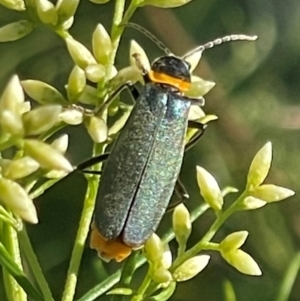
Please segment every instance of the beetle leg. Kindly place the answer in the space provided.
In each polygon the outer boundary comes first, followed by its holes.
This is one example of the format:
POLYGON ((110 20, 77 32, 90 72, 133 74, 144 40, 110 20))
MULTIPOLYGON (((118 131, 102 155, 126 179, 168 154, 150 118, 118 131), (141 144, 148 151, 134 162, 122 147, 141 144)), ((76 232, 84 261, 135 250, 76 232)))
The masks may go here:
POLYGON ((173 195, 173 196, 176 195, 178 199, 168 206, 167 211, 168 212, 174 210, 175 207, 181 203, 185 202, 189 197, 189 195, 184 185, 178 177, 174 190, 173 195))
POLYGON ((181 201, 183 201, 189 198, 189 195, 184 185, 178 177, 178 179, 176 183, 174 192, 175 192, 178 197, 179 197, 181 201))
POLYGON ((191 128, 198 129, 199 131, 198 130, 186 145, 185 147, 185 151, 187 151, 191 148, 197 143, 204 133, 207 126, 206 124, 202 124, 202 123, 190 120, 188 123, 188 126, 191 128))
POLYGON ((126 82, 116 89, 102 105, 96 110, 96 114, 107 109, 114 99, 126 88, 129 90, 132 96, 135 100, 139 97, 140 93, 137 88, 136 88, 132 82, 126 82))

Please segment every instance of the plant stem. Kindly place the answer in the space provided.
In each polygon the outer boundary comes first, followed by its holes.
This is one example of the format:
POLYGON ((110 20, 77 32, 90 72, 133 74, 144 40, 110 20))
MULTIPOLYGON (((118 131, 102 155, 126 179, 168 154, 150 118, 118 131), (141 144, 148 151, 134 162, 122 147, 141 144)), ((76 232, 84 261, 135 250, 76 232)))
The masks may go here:
POLYGON ((134 0, 131 1, 129 6, 124 15, 125 4, 125 0, 116 0, 114 17, 113 18, 113 22, 111 31, 112 51, 108 63, 107 78, 111 78, 112 68, 114 64, 121 37, 125 28, 125 24, 129 21, 132 16, 137 8, 140 1, 134 0))
POLYGON ((122 26, 118 26, 121 24, 125 7, 125 0, 116 0, 113 20, 111 32, 112 50, 111 54, 109 58, 108 65, 107 74, 107 78, 111 78, 112 70, 112 68, 114 64, 116 55, 120 41, 123 30, 124 30, 122 26))
POLYGON ((139 288, 138 292, 137 293, 131 300, 132 301, 139 301, 143 300, 144 295, 146 291, 151 283, 152 280, 151 275, 151 265, 148 270, 146 275, 145 276, 143 281, 139 288))
POLYGON ((16 220, 14 220, 11 216, 10 218, 6 216, 5 216, 0 213, 0 221, 1 221, 7 224, 13 228, 13 229, 18 230, 18 228, 16 220))
POLYGON ((183 253, 184 255, 184 253, 186 249, 186 243, 182 244, 181 242, 178 247, 178 249, 177 256, 181 256, 183 253))
MULTIPOLYGON (((96 286, 83 296, 79 299, 76 301, 92 301, 104 294, 109 290, 116 284, 119 282, 121 275, 121 270, 119 270, 107 278, 102 282, 96 286)), ((143 264, 143 263, 144 262, 140 263, 143 264)))
POLYGON ((0 205, 0 219, 6 223, 11 226, 16 230, 18 229, 18 223, 16 219, 14 218, 13 217, 5 208, 4 210, 4 207, 0 205))
MULTIPOLYGON (((122 269, 121 273, 121 277, 118 283, 118 287, 125 287, 125 288, 129 287, 130 284, 135 270, 136 270, 137 266, 136 265, 136 261, 140 253, 138 252, 133 252, 130 256, 124 263, 123 269, 122 269)), ((113 295, 111 300, 114 301, 120 301, 124 300, 124 295, 113 295)))
POLYGON ((294 284, 299 273, 300 267, 300 252, 297 252, 293 258, 291 260, 290 264, 287 269, 284 275, 278 290, 278 295, 277 293, 276 301, 288 301, 290 298, 291 292, 294 284))
POLYGON ((38 284, 41 291, 45 300, 46 301, 54 301, 54 300, 46 279, 45 278, 40 265, 38 261, 37 257, 33 249, 29 238, 25 227, 19 234, 19 237, 20 243, 22 250, 26 257, 26 259, 34 276, 37 283, 38 284))
MULTIPOLYGON (((62 179, 51 179, 41 185, 36 189, 32 192, 30 194, 30 198, 34 199, 41 195, 48 189, 62 179)), ((28 186, 30 189, 31 184, 30 182, 28 186)))
POLYGON ((98 187, 99 180, 97 176, 88 176, 88 186, 84 202, 84 206, 82 211, 81 218, 78 231, 76 237, 74 247, 72 253, 65 286, 62 299, 64 301, 72 301, 74 297, 77 281, 77 277, 80 264, 84 248, 85 243, 89 230, 93 214, 98 187))
POLYGON ((128 286, 131 282, 133 274, 137 267, 136 265, 136 261, 138 257, 141 254, 138 252, 133 252, 129 258, 128 258, 124 264, 122 271, 122 274, 119 283, 120 286, 128 286))
POLYGON ((207 243, 203 246, 203 250, 210 250, 219 251, 219 245, 220 244, 216 243, 209 242, 207 243))
MULTIPOLYGON (((3 229, 2 236, 4 245, 9 253, 13 259, 15 264, 22 270, 22 267, 20 253, 18 240, 16 231, 11 226, 3 224, 3 229)), ((3 276, 4 276, 4 280, 6 292, 9 300, 14 301, 26 301, 27 297, 25 292, 12 276, 6 271, 4 271, 3 276)))

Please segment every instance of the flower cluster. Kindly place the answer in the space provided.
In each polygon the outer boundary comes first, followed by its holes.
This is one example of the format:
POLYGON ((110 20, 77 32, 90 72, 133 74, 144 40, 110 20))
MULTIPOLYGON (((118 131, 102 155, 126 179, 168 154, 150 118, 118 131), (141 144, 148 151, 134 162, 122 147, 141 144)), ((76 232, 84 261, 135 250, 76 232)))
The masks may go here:
POLYGON ((62 109, 60 105, 51 105, 41 107, 31 110, 31 106, 29 101, 25 101, 25 96, 20 82, 17 76, 13 76, 7 86, 0 99, 0 110, 1 148, 4 149, 16 146, 17 150, 14 157, 10 159, 1 158, 0 163, 2 176, 0 179, 0 199, 6 207, 25 220, 35 224, 38 221, 37 214, 28 190, 36 181, 29 180, 29 176, 35 173, 37 179, 39 174, 39 170, 43 170, 43 175, 51 177, 62 176, 74 170, 71 165, 64 155, 68 145, 68 137, 64 135, 56 140, 50 145, 41 141, 30 138, 30 136, 42 134, 53 128, 62 109), (20 185, 17 181, 27 178, 25 188, 20 185), (52 173, 48 172, 52 169, 52 173))
POLYGON ((202 167, 197 166, 197 179, 201 195, 207 204, 207 208, 212 208, 216 214, 216 220, 201 240, 190 249, 186 250, 186 244, 191 233, 192 229, 192 219, 188 210, 183 204, 178 205, 173 212, 173 231, 178 244, 178 249, 177 256, 173 262, 172 257, 167 244, 165 244, 154 234, 147 242, 145 246, 145 251, 146 257, 150 265, 149 272, 153 281, 160 284, 160 288, 168 295, 174 291, 177 282, 189 280, 194 277, 208 265, 210 256, 206 254, 199 254, 200 252, 208 250, 218 251, 227 262, 241 273, 254 276, 258 276, 262 274, 260 268, 253 258, 247 253, 240 248, 245 242, 248 235, 248 231, 239 231, 230 234, 219 243, 212 242, 211 240, 217 231, 232 214, 241 210, 251 210, 259 208, 271 202, 279 201, 287 198, 295 194, 292 190, 274 185, 266 184, 262 184, 268 174, 271 163, 272 155, 271 143, 267 143, 256 155, 251 164, 248 175, 245 191, 228 208, 224 209, 224 198, 229 193, 236 193, 237 189, 230 187, 221 190, 217 182, 213 176, 202 167))

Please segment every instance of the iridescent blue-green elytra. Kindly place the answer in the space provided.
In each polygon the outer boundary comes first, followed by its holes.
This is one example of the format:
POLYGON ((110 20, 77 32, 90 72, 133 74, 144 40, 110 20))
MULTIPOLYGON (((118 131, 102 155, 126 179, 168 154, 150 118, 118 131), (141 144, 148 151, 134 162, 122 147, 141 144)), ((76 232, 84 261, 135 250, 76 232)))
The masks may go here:
MULTIPOLYGON (((188 115, 191 104, 191 100, 183 95, 181 86, 187 87, 191 81, 188 63, 176 57, 167 56, 159 59, 153 63, 147 83, 143 87, 129 118, 114 144, 101 176, 101 184, 98 192, 95 213, 95 227, 102 237, 108 241, 116 240, 131 248, 137 248, 144 244, 145 242, 157 228, 165 212, 173 192, 182 164, 184 148, 184 141, 188 123, 188 115)), ((103 250, 98 250, 100 254, 103 250)))

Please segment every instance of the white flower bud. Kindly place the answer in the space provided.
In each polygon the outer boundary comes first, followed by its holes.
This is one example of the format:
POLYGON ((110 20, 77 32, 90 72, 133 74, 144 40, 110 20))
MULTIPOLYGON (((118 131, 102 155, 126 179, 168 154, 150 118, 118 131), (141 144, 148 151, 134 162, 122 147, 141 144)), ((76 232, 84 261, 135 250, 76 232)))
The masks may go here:
POLYGON ((69 143, 69 138, 68 134, 65 134, 56 139, 51 143, 51 146, 57 150, 63 155, 64 155, 67 150, 69 143))
MULTIPOLYGON (((63 135, 55 140, 51 143, 51 146, 55 149, 61 154, 64 155, 66 152, 68 147, 69 141, 69 136, 66 134, 63 135)), ((45 177, 52 179, 59 179, 65 177, 67 174, 68 173, 63 170, 52 170, 46 174, 45 177)))
POLYGON ((58 121, 59 114, 60 114, 62 110, 62 106, 58 105, 45 105, 28 112, 23 115, 23 120, 25 131, 27 135, 38 135, 45 132, 53 127, 58 121))
POLYGON ((47 144, 40 141, 35 140, 31 140, 27 139, 29 140, 24 140, 24 152, 34 159, 44 168, 49 169, 62 170, 66 172, 71 172, 73 169, 69 162, 61 153, 51 146, 47 144))
POLYGON ((105 28, 101 25, 103 24, 98 24, 96 28, 93 33, 92 40, 93 49, 93 53, 98 63, 106 65, 108 61, 110 54, 112 50, 112 44, 111 39, 105 28))
POLYGON ((79 95, 78 101, 84 104, 93 105, 94 105, 98 104, 99 100, 98 96, 97 95, 97 89, 93 87, 86 85, 83 91, 80 96, 79 95))
POLYGON ((111 69, 110 73, 108 75, 108 80, 110 80, 115 77, 118 73, 118 71, 116 67, 114 66, 112 66, 111 69))
POLYGON ((163 257, 164 249, 163 244, 160 238, 154 232, 151 237, 147 240, 144 246, 145 253, 148 260, 149 261, 155 264, 160 265, 163 257))
POLYGON ((210 114, 206 115, 200 119, 200 121, 202 124, 206 124, 210 122, 218 119, 218 116, 210 114))
POLYGON ((92 64, 88 66, 87 66, 85 70, 85 74, 88 80, 89 80, 92 82, 97 83, 105 77, 105 68, 103 65, 97 64, 92 64))
POLYGON ((83 121, 83 116, 84 118, 83 112, 73 107, 68 107, 70 108, 65 108, 60 114, 59 116, 60 120, 68 124, 73 125, 78 125, 82 123, 83 121))
POLYGON ((256 198, 252 196, 247 196, 243 201, 241 209, 244 210, 252 210, 260 208, 266 205, 268 203, 260 199, 256 198))
POLYGON ((136 41, 132 40, 130 44, 130 60, 131 66, 132 66, 138 70, 139 72, 143 71, 141 69, 141 67, 147 71, 149 71, 151 68, 149 60, 144 50, 143 49, 136 41), (138 62, 142 65, 137 65, 137 60, 133 57, 136 55, 138 55, 138 62))
POLYGON ((82 44, 75 40, 71 38, 66 38, 66 41, 67 47, 72 58, 76 65, 77 65, 81 68, 84 69, 89 65, 93 64, 97 64, 96 60, 95 59, 89 50, 82 44))
POLYGON ((67 88, 68 96, 71 101, 76 100, 83 91, 86 85, 86 79, 84 70, 83 70, 79 67, 76 65, 75 65, 69 76, 67 88))
POLYGON ((262 273, 258 265, 252 257, 247 253, 239 249, 235 249, 228 252, 221 252, 222 257, 231 265, 235 268, 242 273, 255 276, 260 276, 262 273))
POLYGON ((177 241, 179 245, 185 245, 191 233, 192 227, 190 214, 184 204, 181 204, 175 207, 173 214, 173 228, 175 235, 177 241))
POLYGON ((25 10, 25 4, 23 0, 0 0, 0 4, 7 8, 19 11, 21 11, 25 10))
POLYGON ((19 105, 18 106, 18 110, 21 115, 22 115, 27 112, 29 112, 31 109, 31 105, 30 101, 25 101, 25 102, 19 105))
POLYGON ((29 96, 36 101, 41 104, 63 104, 61 105, 67 104, 67 102, 63 96, 58 90, 51 86, 41 81, 35 80, 26 80, 21 82, 22 85, 27 95, 29 96))
POLYGON ((259 150, 252 161, 251 165, 250 166, 247 178, 247 188, 251 189, 252 187, 256 187, 262 184, 263 180, 264 181, 268 174, 271 165, 272 157, 272 146, 271 142, 268 142, 259 150))
POLYGON ((204 269, 208 264, 210 259, 210 255, 201 255, 190 258, 186 261, 174 271, 173 276, 174 279, 178 282, 186 281, 194 277, 204 269))
POLYGON ((34 205, 31 199, 25 190, 17 183, 8 179, 0 178, 0 200, 15 214, 20 216, 24 220, 34 224, 38 223, 37 213, 34 205))
POLYGON ((190 72, 193 72, 195 70, 199 63, 202 56, 203 50, 199 50, 197 51, 192 53, 192 54, 185 58, 185 61, 189 63, 191 67, 190 68, 190 72))
POLYGON ((24 94, 18 78, 15 74, 9 82, 6 87, 0 99, 0 125, 3 131, 10 134, 14 136, 23 136, 23 126, 21 116, 22 106, 24 103, 24 94))
POLYGON ((173 280, 172 274, 166 269, 164 267, 160 267, 156 269, 155 269, 152 275, 152 278, 154 282, 159 283, 164 283, 169 282, 173 280))
POLYGON ((193 76, 192 78, 192 82, 190 87, 189 90, 184 93, 187 96, 193 98, 199 98, 207 94, 215 85, 215 83, 210 81, 206 81, 202 79, 199 77, 193 76))
POLYGON ((197 167, 197 179, 198 185, 200 189, 200 192, 204 199, 213 209, 218 211, 222 209, 223 203, 223 199, 221 191, 218 184, 213 176, 203 168, 198 166, 197 167))
POLYGON ((59 16, 59 19, 62 21, 67 21, 71 19, 74 15, 77 9, 79 2, 79 0, 58 0, 56 4, 56 9, 59 16))
POLYGON ((192 105, 190 109, 188 119, 191 120, 197 120, 205 116, 205 114, 203 110, 197 105, 192 105))
POLYGON ((240 231, 232 233, 225 238, 220 244, 220 249, 225 252, 231 251, 231 250, 240 248, 244 243, 247 238, 249 233, 246 231, 240 231))
POLYGON ((162 261, 162 265, 165 269, 169 269, 171 267, 172 263, 172 253, 168 244, 166 242, 163 246, 164 249, 162 261))
POLYGON ((41 21, 45 24, 50 24, 54 25, 57 23, 58 19, 58 17, 57 12, 55 7, 50 1, 46 0, 38 0, 36 1, 37 11, 38 15, 41 21))
POLYGON ((61 27, 63 30, 67 30, 70 29, 74 22, 74 16, 73 16, 68 19, 62 22, 61 27))
POLYGON ((113 87, 117 87, 129 81, 133 83, 138 82, 136 81, 143 82, 143 78, 141 73, 136 67, 130 66, 128 67, 126 67, 120 70, 115 77, 111 80, 111 84, 113 87))
POLYGON ((0 124, 3 131, 12 135, 13 136, 23 136, 24 132, 22 120, 20 115, 17 113, 13 111, 8 110, 4 110, 0 112, 0 124))
POLYGON ((285 199, 295 194, 295 192, 289 189, 282 187, 270 184, 267 184, 256 187, 251 191, 251 195, 256 198, 260 199, 266 202, 277 202, 285 199))
POLYGON ((30 22, 26 20, 21 20, 16 22, 10 23, 0 28, 0 42, 5 42, 14 41, 22 38, 30 33, 33 29, 33 24, 30 22))
POLYGON ((16 112, 20 109, 19 106, 23 104, 25 99, 24 93, 18 77, 17 75, 14 75, 10 80, 5 89, 1 97, 0 102, 0 111, 4 110, 8 110, 16 112))
POLYGON ((99 143, 106 141, 108 132, 108 130, 107 126, 105 122, 102 118, 95 116, 93 116, 87 119, 86 125, 88 132, 93 140, 94 142, 99 143))
POLYGON ((10 179, 14 180, 23 178, 31 174, 37 170, 39 169, 39 164, 33 159, 30 157, 26 156, 20 159, 12 160, 3 169, 3 176, 10 179))

